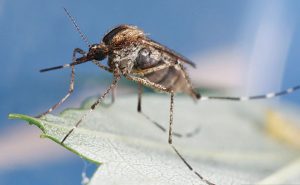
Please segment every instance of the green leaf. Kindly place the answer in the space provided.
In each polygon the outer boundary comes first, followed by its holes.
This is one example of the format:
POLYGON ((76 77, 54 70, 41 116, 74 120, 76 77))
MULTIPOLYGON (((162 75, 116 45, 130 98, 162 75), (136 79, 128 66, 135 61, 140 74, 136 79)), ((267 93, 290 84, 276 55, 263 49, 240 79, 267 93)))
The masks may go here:
MULTIPOLYGON (((222 184, 249 184, 258 182, 271 174, 298 156, 299 152, 272 139, 264 130, 264 120, 266 116, 266 111, 270 106, 257 103, 234 103, 218 101, 199 102, 195 103, 189 97, 181 96, 175 96, 174 131, 178 133, 188 133, 199 127, 201 131, 193 137, 173 137, 173 142, 179 151, 193 167, 198 172, 213 183, 222 184)), ((91 180, 90 185, 107 184, 204 184, 198 177, 187 168, 174 152, 167 142, 168 137, 167 133, 163 132, 143 116, 136 111, 137 97, 119 97, 113 106, 101 106, 91 113, 69 137, 62 146, 81 157, 97 164, 101 164, 91 180)), ((18 114, 9 114, 10 119, 22 119, 36 126, 42 130, 42 137, 48 138, 61 145, 60 141, 81 117, 89 110, 89 106, 93 100, 86 102, 82 108, 65 110, 58 116, 48 115, 40 119, 18 114)), ((150 95, 143 97, 143 112, 168 129, 169 111, 169 100, 168 96, 150 95)))

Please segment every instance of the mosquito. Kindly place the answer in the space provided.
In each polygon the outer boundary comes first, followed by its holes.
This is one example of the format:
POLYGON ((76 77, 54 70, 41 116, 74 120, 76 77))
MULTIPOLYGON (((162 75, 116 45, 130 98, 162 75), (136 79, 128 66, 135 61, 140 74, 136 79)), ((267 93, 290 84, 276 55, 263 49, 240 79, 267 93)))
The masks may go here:
MULTIPOLYGON (((166 93, 170 95, 170 104, 168 134, 168 142, 170 146, 191 172, 198 176, 200 180, 209 185, 214 185, 212 183, 197 172, 180 153, 173 144, 172 140, 173 130, 173 117, 174 97, 175 93, 185 93, 192 97, 192 99, 201 101, 205 100, 216 99, 236 101, 240 101, 271 98, 288 94, 300 89, 300 85, 295 86, 279 92, 245 97, 225 97, 209 96, 205 97, 200 95, 196 90, 194 90, 187 72, 184 65, 196 66, 192 61, 178 53, 159 43, 149 38, 142 30, 135 26, 125 24, 117 26, 105 34, 101 42, 91 45, 86 36, 81 31, 75 20, 64 7, 64 10, 85 43, 89 46, 88 53, 78 47, 73 50, 73 58, 71 63, 40 70, 42 72, 71 67, 71 78, 68 93, 57 103, 48 110, 37 117, 43 116, 51 112, 60 105, 70 96, 74 89, 74 80, 75 76, 74 69, 76 65, 88 62, 92 62, 102 69, 113 74, 113 79, 111 84, 105 92, 91 105, 90 110, 81 117, 74 126, 64 137, 61 142, 63 144, 70 135, 82 122, 103 100, 112 91, 112 101, 114 101, 114 90, 122 76, 123 77, 138 84, 138 103, 137 108, 138 112, 142 113, 141 103, 142 93, 142 87, 147 86, 157 91, 166 93), (107 58, 107 65, 101 64, 101 61, 107 58), (75 57, 79 53, 81 57, 75 57)), ((164 130, 159 124, 157 126, 164 130)))

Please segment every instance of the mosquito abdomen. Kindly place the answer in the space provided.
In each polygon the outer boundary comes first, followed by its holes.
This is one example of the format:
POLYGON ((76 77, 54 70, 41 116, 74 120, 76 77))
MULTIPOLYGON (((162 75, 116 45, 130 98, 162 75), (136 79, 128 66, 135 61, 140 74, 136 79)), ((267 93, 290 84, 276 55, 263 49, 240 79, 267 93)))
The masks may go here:
POLYGON ((198 96, 196 92, 193 91, 192 87, 183 67, 181 65, 179 61, 175 58, 166 53, 159 52, 153 48, 149 47, 150 48, 142 48, 138 53, 135 63, 134 68, 142 70, 154 68, 161 65, 166 64, 175 64, 163 69, 157 70, 147 74, 144 74, 144 77, 150 81, 161 85, 169 90, 171 90, 174 92, 183 92, 188 94, 197 99, 198 96))

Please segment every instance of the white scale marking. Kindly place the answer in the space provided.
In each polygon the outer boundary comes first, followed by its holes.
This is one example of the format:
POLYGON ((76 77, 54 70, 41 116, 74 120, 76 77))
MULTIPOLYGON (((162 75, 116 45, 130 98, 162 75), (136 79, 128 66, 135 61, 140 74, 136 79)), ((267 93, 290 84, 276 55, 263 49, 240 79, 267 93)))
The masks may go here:
POLYGON ((266 94, 266 98, 271 98, 275 96, 275 93, 268 93, 270 94, 266 94))
POLYGON ((241 96, 240 101, 246 101, 250 99, 250 97, 242 97, 241 96))
POLYGON ((209 97, 202 96, 201 98, 200 96, 200 101, 210 100, 209 99, 209 97))
POLYGON ((293 88, 289 88, 289 90, 288 88, 286 92, 289 93, 293 92, 295 90, 293 88))

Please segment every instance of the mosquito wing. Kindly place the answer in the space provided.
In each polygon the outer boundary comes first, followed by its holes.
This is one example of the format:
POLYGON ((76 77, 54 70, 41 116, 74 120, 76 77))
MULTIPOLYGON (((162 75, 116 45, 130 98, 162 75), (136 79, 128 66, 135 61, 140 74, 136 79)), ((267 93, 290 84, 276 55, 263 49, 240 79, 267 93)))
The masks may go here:
POLYGON ((174 57, 181 62, 186 63, 190 65, 195 68, 196 68, 196 64, 192 62, 192 61, 178 53, 173 50, 172 50, 165 46, 153 40, 148 38, 148 39, 143 40, 143 44, 154 47, 156 49, 162 52, 168 53, 170 55, 174 57))

